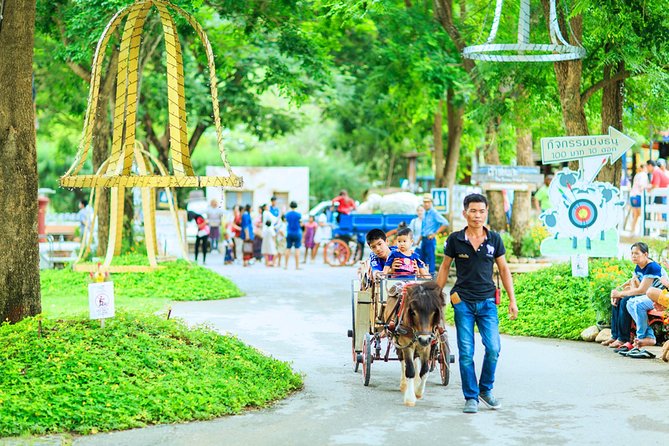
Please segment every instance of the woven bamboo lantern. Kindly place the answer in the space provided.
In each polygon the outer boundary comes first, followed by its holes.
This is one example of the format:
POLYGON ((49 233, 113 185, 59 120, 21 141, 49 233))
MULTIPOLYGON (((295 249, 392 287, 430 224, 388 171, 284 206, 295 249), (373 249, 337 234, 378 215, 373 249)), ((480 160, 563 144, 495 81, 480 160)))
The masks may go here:
MULTIPOLYGON (((120 254, 124 196, 127 188, 142 187, 143 199, 155 197, 155 188, 198 187, 212 186, 229 187, 242 187, 242 178, 234 175, 226 157, 222 141, 222 132, 219 113, 217 86, 213 52, 206 33, 189 13, 165 0, 142 0, 128 6, 114 15, 107 25, 97 45, 93 61, 87 111, 80 145, 72 166, 60 179, 60 187, 77 188, 93 188, 98 197, 106 187, 111 189, 110 229, 108 246, 103 268, 112 271, 122 269, 110 267, 113 256, 120 254), (229 176, 196 176, 193 170, 188 146, 182 51, 171 11, 179 14, 194 28, 205 48, 208 62, 210 89, 214 121, 221 158, 229 176), (139 78, 139 55, 143 29, 148 13, 155 7, 162 23, 166 51, 171 171, 151 159, 149 154, 136 147, 136 128, 139 78), (95 174, 80 174, 91 146, 101 83, 101 72, 105 51, 112 35, 125 18, 125 22, 120 45, 116 83, 117 87, 113 123, 111 155, 95 174), (158 174, 150 167, 151 161, 158 169, 158 174)), ((144 211, 147 248, 151 269, 156 267, 155 254, 155 205, 148 206, 144 203, 144 211)), ((82 256, 86 248, 82 247, 82 256)))

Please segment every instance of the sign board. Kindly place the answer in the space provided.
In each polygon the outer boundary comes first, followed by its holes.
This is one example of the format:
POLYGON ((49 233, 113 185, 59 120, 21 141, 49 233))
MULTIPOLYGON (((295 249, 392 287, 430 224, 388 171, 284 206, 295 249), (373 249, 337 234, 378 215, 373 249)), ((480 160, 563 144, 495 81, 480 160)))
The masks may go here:
POLYGON ((92 283, 88 285, 89 299, 89 307, 90 319, 102 319, 114 317, 115 313, 114 298, 114 291, 113 282, 101 282, 97 283, 92 283))
POLYGON ((491 165, 485 165, 479 167, 476 172, 472 174, 472 180, 487 190, 534 190, 538 184, 543 183, 544 177, 540 172, 539 167, 531 166, 513 166, 491 165))
POLYGON ((550 137, 541 139, 541 144, 542 164, 558 163, 591 157, 610 157, 610 163, 612 164, 634 145, 635 140, 613 128, 609 126, 608 135, 577 136, 561 137, 550 137))
POLYGON ((433 202, 434 209, 440 213, 449 213, 449 192, 448 188, 432 188, 431 191, 433 202))
POLYGON ((179 239, 177 231, 175 227, 174 217, 170 211, 156 211, 155 215, 156 223, 156 231, 157 251, 159 256, 173 256, 179 258, 183 258, 186 244, 186 228, 187 214, 185 210, 178 210, 178 219, 181 230, 181 239, 179 239))
POLYGON ((572 272, 572 277, 588 277, 589 273, 588 264, 588 256, 578 254, 580 255, 571 256, 572 272))

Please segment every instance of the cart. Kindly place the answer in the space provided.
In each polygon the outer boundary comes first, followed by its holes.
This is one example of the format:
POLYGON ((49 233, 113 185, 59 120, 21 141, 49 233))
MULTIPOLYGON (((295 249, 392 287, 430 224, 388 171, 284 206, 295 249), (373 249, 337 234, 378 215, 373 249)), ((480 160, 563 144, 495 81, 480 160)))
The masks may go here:
POLYGON ((340 214, 338 223, 333 223, 332 239, 324 246, 324 262, 331 266, 341 266, 350 265, 362 259, 366 233, 373 229, 380 229, 386 232, 397 228, 399 224, 403 222, 407 224, 417 215, 413 214, 340 214))
MULTIPOLYGON (((351 294, 352 320, 352 329, 348 331, 348 335, 352 340, 352 356, 354 373, 362 369, 363 384, 368 387, 371 376, 371 366, 376 360, 385 362, 398 360, 393 341, 392 322, 388 323, 384 320, 384 313, 390 292, 406 285, 407 279, 395 278, 382 278, 378 280, 373 280, 370 270, 363 270, 358 279, 352 281, 351 294)), ((432 343, 429 362, 429 371, 433 372, 438 365, 442 385, 447 386, 450 380, 450 366, 454 361, 454 357, 451 353, 446 330, 443 330, 432 343)), ((410 282, 416 282, 423 279, 414 280, 410 282)))

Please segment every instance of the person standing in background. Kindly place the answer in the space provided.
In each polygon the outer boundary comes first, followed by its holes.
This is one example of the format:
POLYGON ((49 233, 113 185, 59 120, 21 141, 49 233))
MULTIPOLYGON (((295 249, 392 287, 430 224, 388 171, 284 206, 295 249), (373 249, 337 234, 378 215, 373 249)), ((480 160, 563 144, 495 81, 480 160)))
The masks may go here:
POLYGON ((355 202, 348 196, 348 192, 345 190, 341 190, 338 196, 333 199, 332 202, 338 212, 337 221, 338 223, 340 220, 340 215, 349 215, 356 207, 355 202))
POLYGON ((549 195, 549 188, 550 184, 553 179, 553 175, 546 175, 544 178, 544 184, 538 189, 534 195, 534 202, 535 210, 540 213, 550 208, 551 207, 549 195))
POLYGON ((272 196, 270 202, 269 212, 275 217, 277 222, 278 222, 280 211, 276 204, 277 198, 274 196, 272 196))
POLYGON ((91 226, 93 212, 89 205, 87 200, 83 199, 79 201, 79 210, 77 213, 77 221, 79 222, 80 236, 81 241, 85 242, 86 237, 87 233, 91 230, 90 226, 91 226))
POLYGON ((422 260, 424 257, 420 249, 421 243, 422 224, 425 214, 425 209, 421 204, 416 208, 417 217, 411 220, 408 227, 412 232, 414 237, 413 241, 414 245, 413 249, 420 257, 422 260))
POLYGON ((250 213, 251 207, 248 203, 244 209, 241 219, 241 236, 243 247, 243 266, 248 266, 250 261, 253 257, 253 247, 254 233, 253 222, 250 213))
POLYGON ((438 235, 446 230, 448 226, 448 221, 434 209, 433 204, 432 195, 428 193, 423 195, 423 206, 425 210, 425 215, 422 223, 421 234, 421 253, 423 260, 428 266, 430 274, 434 276, 436 261, 435 257, 436 253, 436 239, 438 235))
POLYGON ((309 220, 304 226, 304 232, 303 241, 305 248, 304 258, 303 263, 306 263, 310 253, 312 261, 314 260, 315 256, 315 236, 318 225, 315 221, 314 216, 309 216, 309 220))
POLYGON ((210 201, 210 205, 206 212, 210 230, 209 238, 211 251, 215 250, 219 251, 219 242, 221 234, 220 229, 222 225, 223 211, 219 206, 218 201, 214 199, 210 201))
POLYGON ((297 204, 294 200, 290 204, 290 211, 285 216, 287 225, 286 242, 286 250, 285 254, 286 260, 285 269, 289 268, 288 267, 290 256, 290 252, 294 247, 294 255, 296 267, 299 271, 301 241, 302 237, 301 219, 302 217, 300 213, 296 211, 297 204))
POLYGON ((231 229, 233 238, 234 246, 234 255, 235 263, 241 263, 243 256, 242 247, 243 249, 243 240, 241 236, 242 230, 242 212, 243 210, 241 205, 235 205, 233 208, 233 219, 231 223, 231 229))
POLYGON ((649 182, 648 176, 642 166, 639 166, 635 175, 634 176, 630 193, 630 205, 632 217, 632 221, 631 232, 635 235, 639 233, 637 230, 637 226, 641 213, 641 208, 645 190, 648 188, 649 182))

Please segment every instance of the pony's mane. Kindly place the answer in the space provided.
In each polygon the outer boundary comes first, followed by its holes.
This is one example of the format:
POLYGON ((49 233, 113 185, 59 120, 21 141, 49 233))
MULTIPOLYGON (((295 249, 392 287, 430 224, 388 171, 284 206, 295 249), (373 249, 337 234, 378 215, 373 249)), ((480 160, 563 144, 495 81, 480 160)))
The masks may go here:
POLYGON ((417 283, 408 287, 407 292, 407 301, 405 307, 406 312, 409 308, 413 306, 420 312, 428 312, 437 311, 439 320, 443 320, 443 315, 444 299, 442 295, 442 289, 433 281, 429 281, 425 282, 417 283))

